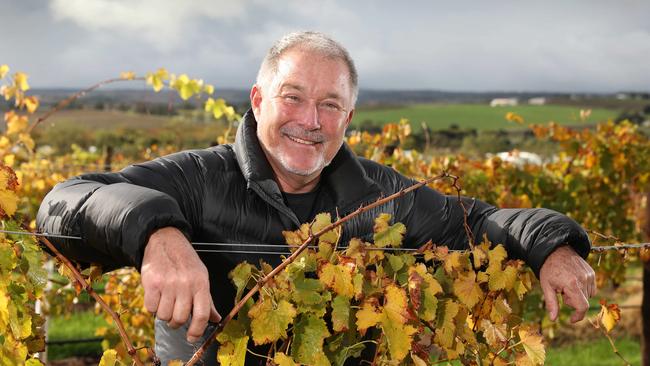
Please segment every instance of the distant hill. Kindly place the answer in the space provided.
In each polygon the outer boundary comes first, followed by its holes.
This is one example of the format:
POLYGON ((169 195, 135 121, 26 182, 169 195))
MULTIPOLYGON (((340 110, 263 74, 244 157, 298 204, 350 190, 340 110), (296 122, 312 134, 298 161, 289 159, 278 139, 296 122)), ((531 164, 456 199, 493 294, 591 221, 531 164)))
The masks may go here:
MULTIPOLYGON (((546 92, 457 92, 434 90, 383 90, 361 89, 359 95, 358 102, 360 106, 407 104, 420 103, 486 103, 495 98, 517 98, 521 100, 526 100, 537 97, 543 97, 549 99, 570 99, 613 98, 615 95, 593 94, 569 94, 546 92)), ((108 102, 112 104, 142 102, 156 104, 166 104, 171 102, 177 105, 185 103, 197 104, 194 99, 185 102, 180 99, 175 92, 167 91, 155 93, 148 88, 141 89, 111 89, 97 90, 79 99, 78 104, 91 104, 99 102, 108 102)), ((73 89, 33 89, 30 93, 41 96, 41 103, 48 105, 57 102, 78 91, 73 89)), ((215 96, 226 99, 230 103, 236 105, 244 105, 248 104, 249 91, 244 89, 216 89, 215 96)))

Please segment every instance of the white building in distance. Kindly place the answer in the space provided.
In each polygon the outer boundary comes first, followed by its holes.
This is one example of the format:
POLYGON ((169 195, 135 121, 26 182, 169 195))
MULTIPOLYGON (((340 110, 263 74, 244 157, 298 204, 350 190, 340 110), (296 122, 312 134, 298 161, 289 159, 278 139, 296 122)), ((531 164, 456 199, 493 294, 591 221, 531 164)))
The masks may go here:
POLYGON ((490 106, 492 107, 513 106, 517 106, 518 104, 518 99, 516 98, 495 98, 490 102, 490 106))

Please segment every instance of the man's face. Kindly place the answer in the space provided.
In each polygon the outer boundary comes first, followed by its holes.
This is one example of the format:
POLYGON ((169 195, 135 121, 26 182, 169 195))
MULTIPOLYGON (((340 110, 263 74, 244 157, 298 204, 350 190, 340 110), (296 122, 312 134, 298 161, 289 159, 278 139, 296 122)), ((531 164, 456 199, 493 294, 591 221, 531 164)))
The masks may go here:
POLYGON ((251 104, 258 123, 257 134, 266 155, 275 173, 281 181, 300 181, 305 182, 318 177, 325 166, 330 163, 342 144, 345 131, 352 117, 353 112, 352 99, 352 90, 347 66, 342 60, 325 58, 320 54, 297 49, 287 51, 278 61, 278 72, 268 77, 264 85, 255 85, 251 92, 251 104))

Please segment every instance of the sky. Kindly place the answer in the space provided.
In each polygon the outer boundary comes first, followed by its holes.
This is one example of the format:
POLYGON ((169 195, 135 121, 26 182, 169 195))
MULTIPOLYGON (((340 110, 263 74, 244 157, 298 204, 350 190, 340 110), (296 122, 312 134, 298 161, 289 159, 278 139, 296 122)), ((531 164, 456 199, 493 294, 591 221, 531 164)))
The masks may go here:
POLYGON ((0 0, 0 63, 29 74, 31 87, 85 87, 128 70, 141 74, 163 67, 174 73, 184 73, 222 88, 250 88, 261 60, 273 42, 286 33, 299 30, 316 30, 330 35, 346 47, 356 62, 361 89, 429 89, 455 91, 518 91, 587 92, 650 91, 650 1, 646 0, 451 1, 287 0, 0 0))

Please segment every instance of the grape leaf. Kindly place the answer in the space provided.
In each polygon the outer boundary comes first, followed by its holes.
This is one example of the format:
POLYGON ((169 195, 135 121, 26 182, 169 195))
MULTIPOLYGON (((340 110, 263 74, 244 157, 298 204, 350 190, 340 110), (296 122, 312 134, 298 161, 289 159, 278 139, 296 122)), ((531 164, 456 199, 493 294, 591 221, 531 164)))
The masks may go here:
POLYGON ((251 319, 251 325, 252 337, 255 344, 259 345, 276 341, 280 338, 286 338, 287 334, 286 332, 288 325, 292 323, 296 315, 296 310, 293 305, 285 300, 280 300, 275 308, 271 300, 267 299, 257 303, 249 310, 248 315, 251 319))
POLYGON ((461 302, 471 309, 477 304, 480 299, 484 294, 480 287, 479 283, 476 282, 476 274, 474 271, 470 271, 465 275, 460 275, 455 281, 454 279, 453 290, 454 292, 461 302))
POLYGON ((282 352, 276 352, 274 356, 273 361, 274 362, 279 366, 299 366, 291 357, 282 352))
POLYGON ((332 302, 332 327, 335 332, 347 331, 348 327, 350 315, 350 298, 340 295, 336 296, 332 302))
POLYGON ((375 298, 370 298, 363 302, 360 309, 356 313, 357 322, 356 320, 357 329, 364 335, 367 329, 374 326, 379 323, 382 319, 382 314, 381 309, 378 309, 377 302, 375 298))
POLYGON ((439 308, 438 311, 438 317, 434 340, 440 347, 450 349, 453 345, 456 325, 454 321, 459 311, 459 304, 451 300, 445 300, 439 308))
POLYGON ((345 296, 351 299, 356 294, 352 280, 352 273, 348 266, 326 262, 319 268, 319 280, 325 285, 333 290, 336 294, 345 296))
POLYGON ((113 349, 107 349, 107 350, 103 352, 103 354, 99 363, 99 366, 112 366, 116 365, 117 361, 117 351, 113 349))
POLYGON ((382 213, 375 219, 373 243, 379 247, 401 247, 403 236, 406 231, 406 227, 401 223, 397 223, 393 225, 388 225, 392 215, 386 213, 382 213))
POLYGON ((607 332, 611 331, 621 318, 621 315, 619 307, 617 304, 609 304, 603 299, 600 300, 601 310, 597 317, 605 328, 607 332))
POLYGON ((543 343, 543 339, 541 335, 528 326, 521 326, 518 331, 519 337, 525 351, 527 355, 531 362, 535 365, 543 365, 545 360, 545 351, 543 343))
POLYGON ((249 337, 246 333, 246 329, 244 325, 237 320, 231 320, 226 325, 222 332, 218 334, 216 339, 220 344, 217 354, 217 358, 221 366, 235 366, 244 365, 249 337))
MULTIPOLYGON (((320 213, 317 214, 311 227, 312 233, 315 234, 322 230, 326 227, 332 223, 330 213, 320 213)), ((319 236, 319 242, 325 242, 335 244, 338 240, 339 235, 338 230, 334 229, 326 232, 319 236)))
POLYGON ((517 278, 518 272, 516 268, 511 266, 507 266, 502 269, 500 265, 491 265, 487 268, 486 272, 489 276, 488 284, 491 291, 506 290, 511 290, 513 287, 517 278))
POLYGON ((0 65, 0 79, 4 78, 9 71, 10 70, 8 65, 4 64, 0 65))
POLYGON ((294 329, 294 338, 291 349, 291 355, 298 363, 317 366, 324 365, 331 365, 324 353, 323 348, 323 340, 330 335, 324 320, 311 314, 302 314, 294 329))
POLYGON ((410 325, 406 324, 408 320, 407 312, 408 306, 407 296, 405 290, 393 284, 386 287, 385 294, 385 302, 381 324, 382 329, 386 337, 390 354, 393 360, 401 361, 409 354, 413 334, 417 332, 416 328, 410 325))
POLYGON ((253 266, 248 263, 244 261, 240 263, 230 272, 228 276, 236 287, 236 293, 235 302, 239 301, 251 277, 252 273, 253 266))

